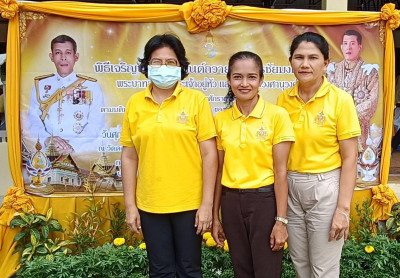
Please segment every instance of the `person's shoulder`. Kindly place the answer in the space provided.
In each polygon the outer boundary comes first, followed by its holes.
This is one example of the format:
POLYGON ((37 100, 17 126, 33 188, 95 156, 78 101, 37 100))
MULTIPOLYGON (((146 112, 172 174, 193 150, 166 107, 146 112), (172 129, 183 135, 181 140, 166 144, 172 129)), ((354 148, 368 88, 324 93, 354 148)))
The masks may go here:
POLYGON ((198 90, 190 88, 183 86, 182 87, 182 93, 187 97, 192 97, 202 99, 207 98, 205 94, 202 92, 198 90))
POLYGON ((145 99, 145 90, 141 91, 140 91, 136 93, 135 93, 129 97, 129 102, 136 102, 141 101, 145 99))
POLYGON ((360 59, 362 63, 361 62, 361 66, 360 66, 364 74, 368 76, 369 75, 377 75, 379 74, 379 70, 380 68, 379 64, 374 64, 365 62, 364 60, 360 59))
POLYGON ((271 103, 267 101, 265 101, 266 105, 265 107, 268 112, 268 114, 272 115, 277 116, 279 117, 288 115, 288 113, 286 109, 278 105, 271 103))
POLYGON ((53 78, 54 76, 55 78, 55 74, 53 73, 51 74, 42 75, 34 77, 34 80, 41 81, 53 78))
POLYGON ((216 120, 219 119, 223 119, 229 117, 231 117, 232 113, 232 111, 233 107, 230 107, 225 109, 221 111, 220 110, 217 114, 216 112, 215 118, 216 120))
POLYGON ((263 101, 266 103, 265 106, 267 111, 269 111, 277 113, 286 113, 286 109, 285 109, 282 107, 275 104, 271 103, 267 101, 263 101))
POLYGON ((96 79, 92 77, 87 76, 80 74, 76 74, 77 77, 91 82, 97 82, 97 79, 96 79))
POLYGON ((284 99, 290 96, 290 94, 294 94, 295 92, 295 86, 288 88, 282 91, 278 96, 278 101, 282 99, 284 99))

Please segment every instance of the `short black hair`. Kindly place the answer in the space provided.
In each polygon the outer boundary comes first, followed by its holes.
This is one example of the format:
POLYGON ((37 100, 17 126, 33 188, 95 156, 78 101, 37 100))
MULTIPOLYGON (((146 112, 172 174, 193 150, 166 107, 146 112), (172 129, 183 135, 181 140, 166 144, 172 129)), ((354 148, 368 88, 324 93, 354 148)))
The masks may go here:
MULTIPOLYGON (((257 65, 259 68, 259 74, 261 79, 264 76, 263 71, 263 64, 262 60, 259 55, 249 51, 239 51, 231 56, 229 60, 228 66, 227 77, 229 80, 231 73, 232 67, 236 61, 240 60, 249 59, 253 60, 257 65)), ((232 90, 231 86, 229 86, 227 95, 225 97, 225 102, 229 108, 232 106, 235 99, 235 96, 232 90)))
POLYGON ((51 41, 51 52, 53 52, 54 44, 59 43, 71 42, 73 46, 74 53, 78 52, 77 51, 77 44, 75 40, 71 37, 67 35, 60 35, 56 37, 51 41))
POLYGON ((139 66, 139 71, 147 77, 148 77, 148 67, 149 63, 152 53, 156 50, 164 47, 168 47, 172 49, 175 53, 178 59, 181 69, 181 81, 188 75, 188 70, 189 62, 186 56, 186 52, 184 47, 178 36, 174 34, 167 33, 167 34, 153 36, 146 44, 144 50, 144 58, 138 58, 139 66))
POLYGON ((290 49, 290 55, 289 59, 291 59, 295 51, 302 42, 310 42, 314 43, 319 50, 320 50, 324 57, 324 61, 329 59, 329 45, 325 38, 319 34, 318 33, 310 32, 306 32, 302 34, 301 34, 294 38, 291 44, 290 49))
POLYGON ((357 38, 357 40, 358 44, 362 44, 362 37, 360 33, 358 31, 354 30, 348 30, 343 34, 343 38, 345 35, 350 36, 356 36, 357 38))

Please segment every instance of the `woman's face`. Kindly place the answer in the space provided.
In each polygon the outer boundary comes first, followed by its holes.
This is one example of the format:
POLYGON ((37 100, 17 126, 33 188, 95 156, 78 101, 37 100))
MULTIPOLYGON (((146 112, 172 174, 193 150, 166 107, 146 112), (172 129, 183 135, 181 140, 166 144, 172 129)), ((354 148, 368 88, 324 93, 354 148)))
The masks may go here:
POLYGON ((321 82, 321 77, 325 75, 326 69, 329 61, 324 59, 324 57, 322 53, 319 49, 313 42, 308 42, 304 41, 299 44, 297 48, 294 52, 290 60, 291 66, 295 75, 298 80, 300 84, 305 85, 309 84, 310 85, 321 82))
POLYGON ((252 59, 241 59, 235 61, 231 68, 231 73, 228 82, 232 89, 237 101, 248 101, 252 100, 257 96, 259 87, 263 81, 263 77, 259 73, 259 67, 256 62, 252 59))

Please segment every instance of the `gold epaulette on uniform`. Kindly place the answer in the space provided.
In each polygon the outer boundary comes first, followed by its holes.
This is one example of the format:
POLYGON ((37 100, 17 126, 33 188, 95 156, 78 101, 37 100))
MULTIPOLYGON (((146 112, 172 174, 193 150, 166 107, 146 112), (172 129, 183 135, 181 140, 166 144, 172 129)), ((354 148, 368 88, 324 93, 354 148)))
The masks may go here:
POLYGON ((94 82, 97 82, 97 79, 83 75, 79 74, 77 74, 77 78, 78 77, 94 82))
POLYGON ((50 77, 54 76, 56 74, 46 74, 48 75, 43 75, 35 77, 34 80, 40 80, 50 77))

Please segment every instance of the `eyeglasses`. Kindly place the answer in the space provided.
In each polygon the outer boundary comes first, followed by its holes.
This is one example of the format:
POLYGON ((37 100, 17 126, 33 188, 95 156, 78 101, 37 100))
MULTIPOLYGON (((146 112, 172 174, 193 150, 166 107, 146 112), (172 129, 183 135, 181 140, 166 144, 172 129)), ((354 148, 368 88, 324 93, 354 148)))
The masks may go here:
POLYGON ((160 59, 155 58, 151 60, 150 59, 149 64, 153 67, 161 67, 162 65, 166 65, 168 67, 177 67, 178 65, 178 61, 175 59, 168 59, 163 63, 164 62, 160 59))

